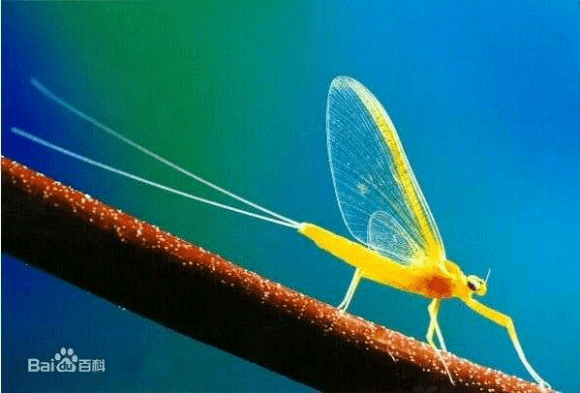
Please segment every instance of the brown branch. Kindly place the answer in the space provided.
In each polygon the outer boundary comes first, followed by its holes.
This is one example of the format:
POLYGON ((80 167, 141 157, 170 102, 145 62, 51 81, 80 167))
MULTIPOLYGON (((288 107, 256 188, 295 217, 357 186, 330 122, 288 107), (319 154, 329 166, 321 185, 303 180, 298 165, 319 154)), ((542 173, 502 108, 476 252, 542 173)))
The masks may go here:
POLYGON ((449 392, 540 392, 539 386, 472 363, 448 353, 439 354, 428 345, 348 314, 341 315, 335 308, 252 273, 215 255, 48 178, 6 158, 2 158, 2 250, 52 274, 185 335, 217 347, 317 389, 328 391, 449 392), (441 360, 447 364, 456 385, 452 385, 441 360))

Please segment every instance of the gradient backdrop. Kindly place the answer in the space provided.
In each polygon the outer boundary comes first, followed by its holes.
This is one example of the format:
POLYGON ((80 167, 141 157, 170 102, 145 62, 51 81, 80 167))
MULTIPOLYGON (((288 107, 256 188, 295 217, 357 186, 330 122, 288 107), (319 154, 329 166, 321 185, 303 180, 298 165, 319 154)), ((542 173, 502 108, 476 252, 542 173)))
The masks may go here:
MULTIPOLYGON (((469 273, 484 275, 491 268, 490 290, 484 301, 513 316, 529 359, 545 379, 564 392, 579 391, 580 337, 580 264, 579 247, 580 136, 580 5, 573 0, 480 1, 307 2, 165 2, 2 3, 2 153, 276 281, 332 304, 340 303, 353 271, 290 230, 200 205, 114 176, 40 147, 7 132, 14 125, 62 146, 139 175, 223 200, 100 133, 43 97, 27 81, 33 76, 64 98, 116 130, 193 171, 297 220, 308 220, 347 235, 334 196, 325 143, 325 99, 331 79, 340 73, 358 78, 376 94, 392 116, 446 244, 448 255, 469 273)), ((114 391, 306 391, 310 389, 260 367, 177 334, 4 255, 2 259, 2 389, 7 392, 114 391), (27 374, 27 357, 50 359, 61 346, 73 347, 81 358, 105 358, 108 371, 93 375, 27 374)), ((502 329, 477 316, 455 301, 444 302, 440 321, 449 348, 462 357, 530 379, 502 329)), ((363 281, 349 311, 421 340, 428 324, 427 300, 363 281)))

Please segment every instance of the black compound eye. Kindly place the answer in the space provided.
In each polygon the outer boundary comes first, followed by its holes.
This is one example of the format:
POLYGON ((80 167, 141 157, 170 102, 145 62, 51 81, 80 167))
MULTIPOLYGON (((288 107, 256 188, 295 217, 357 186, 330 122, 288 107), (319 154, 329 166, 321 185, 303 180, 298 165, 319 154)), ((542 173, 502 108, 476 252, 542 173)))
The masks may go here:
POLYGON ((477 290, 476 286, 473 282, 469 281, 468 282, 467 284, 470 290, 475 291, 477 290))

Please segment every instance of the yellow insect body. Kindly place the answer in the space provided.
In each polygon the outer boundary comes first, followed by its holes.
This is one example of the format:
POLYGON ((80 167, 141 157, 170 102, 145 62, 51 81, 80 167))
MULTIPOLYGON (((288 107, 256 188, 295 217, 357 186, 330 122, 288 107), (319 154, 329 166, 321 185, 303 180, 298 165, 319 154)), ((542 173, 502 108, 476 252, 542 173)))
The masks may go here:
POLYGON ((299 228, 299 233, 310 239, 319 247, 354 267, 360 270, 361 277, 405 291, 415 293, 430 298, 444 298, 459 295, 465 287, 463 274, 453 263, 455 275, 442 270, 437 267, 433 267, 418 260, 418 266, 404 266, 357 242, 352 241, 313 224, 303 222, 299 228))
POLYGON ((442 299, 452 297, 459 298, 471 309, 506 329, 522 363, 536 382, 544 386, 549 386, 532 367, 525 356, 511 318, 474 300, 473 295, 483 296, 487 291, 487 282, 476 276, 466 276, 457 265, 447 259, 443 243, 434 219, 407 159, 392 121, 378 100, 360 82, 348 77, 337 77, 332 82, 328 96, 327 113, 327 137, 331 169, 340 210, 347 227, 358 243, 351 241, 315 225, 303 222, 299 227, 299 232, 333 255, 356 268, 355 273, 344 299, 338 307, 346 311, 361 278, 366 278, 401 290, 418 294, 433 299, 428 308, 430 319, 426 339, 435 348, 433 337, 436 333, 441 349, 447 350, 437 319, 442 299))

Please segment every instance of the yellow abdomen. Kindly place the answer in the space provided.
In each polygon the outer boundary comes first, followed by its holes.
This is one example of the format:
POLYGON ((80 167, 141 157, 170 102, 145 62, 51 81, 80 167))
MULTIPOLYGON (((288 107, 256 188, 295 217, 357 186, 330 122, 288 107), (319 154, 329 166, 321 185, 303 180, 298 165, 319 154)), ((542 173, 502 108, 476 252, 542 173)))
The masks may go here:
POLYGON ((419 294, 431 298, 440 298, 452 296, 454 286, 451 278, 436 269, 426 269, 413 266, 404 266, 359 243, 352 241, 313 224, 307 223, 302 223, 298 230, 301 234, 310 239, 318 246, 336 257, 353 266, 360 269, 363 277, 398 289, 419 294))

